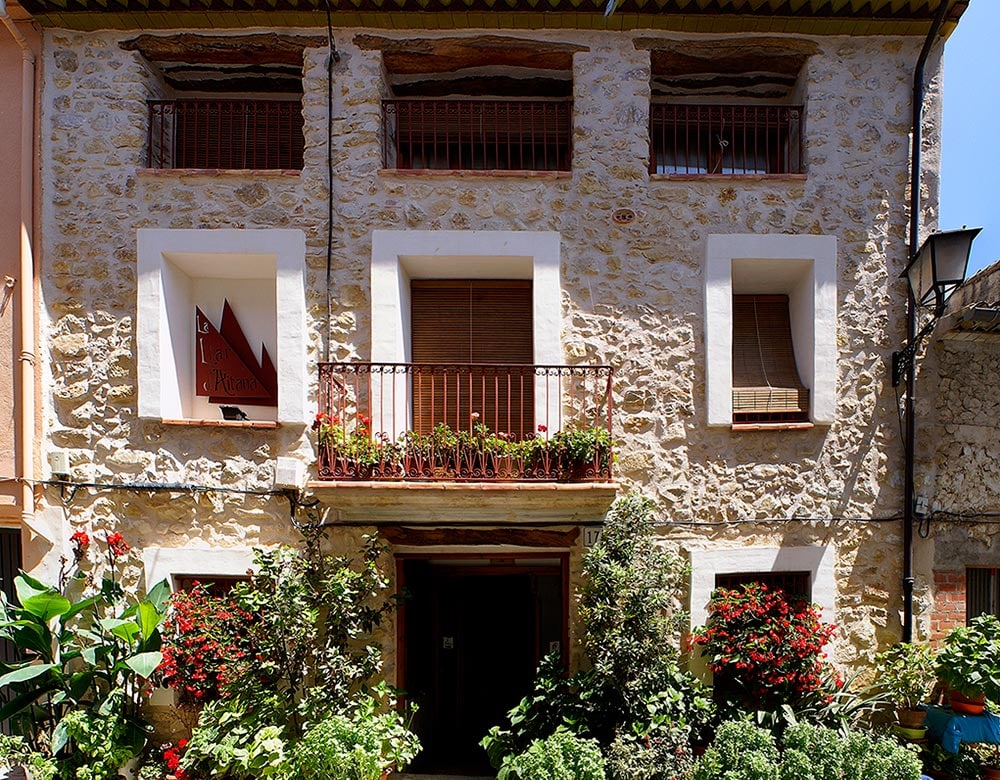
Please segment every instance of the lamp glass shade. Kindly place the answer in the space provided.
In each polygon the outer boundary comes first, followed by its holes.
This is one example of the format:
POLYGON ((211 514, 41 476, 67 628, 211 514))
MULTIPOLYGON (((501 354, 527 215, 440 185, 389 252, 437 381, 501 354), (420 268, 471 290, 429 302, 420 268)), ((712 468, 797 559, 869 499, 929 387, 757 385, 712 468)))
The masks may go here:
POLYGON ((920 306, 933 306, 939 316, 943 312, 944 304, 957 287, 964 282, 973 239, 981 232, 981 227, 934 233, 927 238, 906 271, 912 293, 920 306))

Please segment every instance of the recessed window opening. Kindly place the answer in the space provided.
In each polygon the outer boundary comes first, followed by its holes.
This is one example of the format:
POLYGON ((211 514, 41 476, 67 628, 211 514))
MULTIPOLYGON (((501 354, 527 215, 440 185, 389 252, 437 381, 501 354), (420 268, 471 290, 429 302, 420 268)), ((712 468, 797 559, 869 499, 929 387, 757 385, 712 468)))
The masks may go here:
POLYGON ((800 78, 809 55, 815 51, 815 44, 804 41, 765 39, 724 39, 713 41, 645 42, 651 50, 650 173, 681 175, 771 175, 796 174, 804 172, 802 146, 804 110, 800 78))
POLYGON ((487 36, 474 38, 440 39, 410 43, 383 40, 369 43, 382 48, 389 95, 383 102, 384 152, 384 168, 423 170, 569 171, 571 167, 572 105, 572 57, 578 46, 487 36))
POLYGON ((739 573, 718 573, 715 577, 715 587, 733 590, 755 582, 764 585, 770 590, 781 590, 789 601, 801 599, 808 601, 811 599, 811 573, 807 571, 778 572, 770 571, 769 572, 739 573))
POLYGON ((162 93, 148 101, 149 119, 147 145, 147 164, 150 168, 167 169, 301 170, 303 163, 302 69, 304 48, 325 45, 325 38, 269 34, 265 35, 220 36, 181 35, 169 36, 143 35, 121 44, 124 49, 140 51, 161 79, 162 93))
POLYGON ((1000 569, 994 568, 975 568, 971 567, 966 569, 966 613, 967 621, 980 615, 988 614, 1000 617, 1000 569))
POLYGON ((788 295, 733 295, 733 423, 770 422, 809 422, 809 392, 799 377, 793 346, 789 310, 788 295))

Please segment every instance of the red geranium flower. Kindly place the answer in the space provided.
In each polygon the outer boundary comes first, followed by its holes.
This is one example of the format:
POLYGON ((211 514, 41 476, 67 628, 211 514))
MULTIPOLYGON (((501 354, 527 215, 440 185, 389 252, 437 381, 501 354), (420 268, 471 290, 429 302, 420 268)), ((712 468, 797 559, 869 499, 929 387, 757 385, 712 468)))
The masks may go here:
POLYGON ((90 539, 88 534, 84 531, 77 531, 71 535, 70 540, 73 546, 74 559, 78 561, 82 559, 90 544, 90 539))
POLYGON ((114 557, 122 557, 132 548, 126 542, 123 536, 120 532, 113 532, 108 535, 106 540, 109 550, 114 557))

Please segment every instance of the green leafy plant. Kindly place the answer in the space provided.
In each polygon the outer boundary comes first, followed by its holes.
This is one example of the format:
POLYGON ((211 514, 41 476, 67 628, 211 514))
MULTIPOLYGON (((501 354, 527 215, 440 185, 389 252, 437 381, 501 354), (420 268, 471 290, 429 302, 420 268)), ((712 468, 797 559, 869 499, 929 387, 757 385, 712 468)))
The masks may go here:
POLYGON ((612 756, 605 769, 611 780, 635 780, 642 777, 675 777, 690 763, 690 741, 703 735, 714 709, 698 682, 680 668, 677 635, 683 616, 676 597, 688 571, 683 561, 656 546, 653 531, 652 503, 634 494, 616 502, 608 516, 600 542, 589 550, 584 560, 585 583, 580 596, 580 611, 585 625, 584 644, 592 668, 564 680, 552 658, 538 670, 534 692, 509 713, 509 726, 493 728, 482 742, 494 767, 499 768, 506 757, 523 753, 534 740, 548 738, 560 725, 581 736, 594 738, 612 756))
POLYGON ((876 657, 876 668, 880 687, 899 708, 914 710, 929 694, 937 677, 937 665, 935 651, 928 645, 905 643, 899 643, 876 657))
POLYGON ((31 749, 26 742, 23 737, 0 734, 0 767, 8 767, 21 766, 30 771, 33 780, 53 780, 57 776, 58 766, 55 760, 31 749))
POLYGON ((719 727, 714 741, 695 765, 694 780, 920 780, 922 763, 916 753, 888 738, 873 736, 865 732, 853 731, 846 734, 810 724, 793 725, 786 731, 780 748, 771 732, 745 721, 727 721, 719 727))
POLYGON ((981 694, 994 703, 1000 702, 1000 621, 994 615, 981 615, 971 620, 968 625, 955 628, 949 633, 937 658, 937 673, 940 679, 963 695, 973 698, 981 694))
POLYGON ((505 758, 497 776, 497 780, 605 780, 604 762, 600 747, 596 740, 579 737, 565 728, 559 728, 546 739, 533 741, 523 753, 505 758))
MULTIPOLYGON (((140 600, 128 600, 118 580, 118 565, 132 550, 118 532, 108 533, 103 540, 103 577, 98 591, 91 586, 92 579, 80 567, 94 563, 87 558, 91 547, 90 536, 82 531, 73 534, 74 561, 64 560, 58 585, 46 584, 22 572, 15 579, 17 605, 0 598, 0 635, 12 642, 17 658, 0 664, 0 684, 9 690, 7 701, 0 710, 0 720, 7 720, 13 733, 23 737, 30 748, 55 758, 74 752, 74 761, 96 749, 103 758, 93 757, 93 772, 112 753, 116 759, 137 756, 147 739, 147 727, 139 712, 152 674, 162 659, 160 625, 164 617, 169 589, 164 580, 140 600)), ((83 778, 89 772, 80 764, 76 776, 83 778)))
POLYGON ((379 780, 385 770, 394 767, 402 771, 421 749, 418 739, 407 727, 401 714, 394 709, 380 710, 386 692, 384 684, 376 696, 364 697, 350 713, 329 715, 310 727, 294 748, 291 775, 302 780, 379 780))
MULTIPOLYGON (((364 734, 381 761, 408 762, 418 743, 401 725, 396 712, 376 713, 370 682, 381 669, 381 650, 371 636, 392 604, 385 594, 388 582, 383 571, 384 548, 374 537, 366 537, 364 547, 357 557, 334 557, 322 551, 320 535, 309 535, 301 548, 284 547, 269 551, 255 550, 256 571, 248 582, 235 585, 227 602, 255 618, 244 626, 243 654, 233 654, 225 663, 220 698, 205 705, 179 766, 191 775, 236 780, 265 777, 296 777, 294 767, 311 759, 306 744, 321 742, 351 726, 364 734)), ((385 698, 386 689, 376 689, 375 696, 385 698)))

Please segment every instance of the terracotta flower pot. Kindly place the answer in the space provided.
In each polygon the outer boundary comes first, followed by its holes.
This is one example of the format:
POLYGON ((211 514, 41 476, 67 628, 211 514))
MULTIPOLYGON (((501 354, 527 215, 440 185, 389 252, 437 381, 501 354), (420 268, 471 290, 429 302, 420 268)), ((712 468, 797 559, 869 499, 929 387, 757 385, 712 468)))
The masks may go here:
POLYGON ((967 697, 956 690, 952 689, 949 693, 949 700, 951 709, 957 714, 976 715, 982 714, 985 706, 985 695, 981 694, 975 697, 967 697))
POLYGON ((898 708, 896 712, 898 724, 903 728, 912 729, 918 729, 923 727, 927 714, 925 710, 909 709, 898 708))
POLYGON ((989 767, 987 766, 982 766, 981 768, 982 770, 984 780, 1000 780, 1000 768, 989 767))

